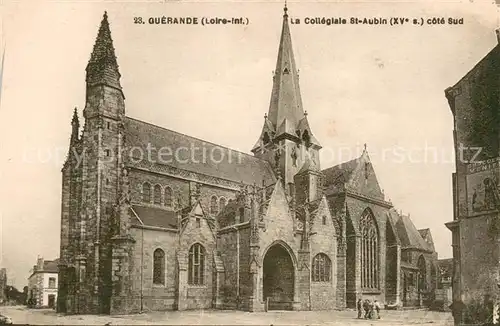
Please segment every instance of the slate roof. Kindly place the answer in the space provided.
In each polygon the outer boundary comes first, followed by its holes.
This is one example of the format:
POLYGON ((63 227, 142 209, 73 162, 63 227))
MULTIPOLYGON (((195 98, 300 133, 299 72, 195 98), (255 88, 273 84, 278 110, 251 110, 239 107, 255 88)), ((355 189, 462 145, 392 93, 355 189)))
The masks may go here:
POLYGON ((409 216, 399 214, 399 218, 395 225, 402 247, 409 247, 429 251, 433 251, 422 237, 411 220, 409 216))
POLYGON ((44 260, 43 265, 43 269, 37 269, 37 265, 34 265, 30 275, 29 278, 30 278, 34 275, 40 273, 58 273, 59 269, 59 258, 58 258, 54 260, 44 260))
POLYGON ((340 183, 347 183, 354 172, 359 162, 359 158, 357 158, 352 160, 345 162, 326 169, 321 172, 324 174, 325 180, 325 185, 332 185, 340 183))
POLYGON ((178 220, 177 213, 173 211, 155 207, 132 205, 131 210, 132 210, 131 214, 136 219, 131 224, 166 228, 173 229, 178 229, 178 220))
POLYGON ((429 248, 433 250, 434 252, 434 243, 432 237, 431 232, 429 228, 425 228, 427 229, 419 229, 418 231, 422 237, 428 244, 429 248))
POLYGON ((425 239, 430 233, 430 229, 428 228, 424 229, 419 229, 418 231, 422 237, 423 238, 425 239))
POLYGON ((51 261, 44 261, 43 271, 39 271, 42 272, 47 272, 54 273, 58 273, 58 270, 59 258, 56 259, 51 261))
MULTIPOLYGON (((149 144, 151 148, 152 158, 157 162, 177 168, 214 177, 247 184, 261 184, 263 179, 270 183, 275 182, 276 178, 270 164, 266 161, 247 154, 189 136, 126 116, 125 121, 125 143, 130 148, 141 148, 144 160, 148 159, 147 150, 149 144), (158 155, 158 149, 162 149, 163 156, 158 155), (174 155, 177 150, 178 158, 174 155), (210 160, 212 154, 213 160, 210 160)), ((134 149, 131 153, 135 160, 141 152, 134 149)))

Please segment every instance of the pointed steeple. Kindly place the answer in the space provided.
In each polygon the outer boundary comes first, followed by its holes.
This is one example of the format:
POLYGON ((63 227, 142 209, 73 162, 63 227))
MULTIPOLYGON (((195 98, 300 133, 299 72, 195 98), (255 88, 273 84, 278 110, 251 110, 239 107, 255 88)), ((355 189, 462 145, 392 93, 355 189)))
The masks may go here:
POLYGON ((276 66, 273 78, 273 85, 268 116, 278 133, 289 133, 294 134, 294 130, 298 122, 304 115, 300 90, 299 85, 299 77, 295 62, 288 19, 288 9, 285 4, 284 11, 283 22, 276 66))
POLYGON ((113 45, 108 19, 107 12, 105 12, 103 16, 92 54, 86 69, 87 75, 86 77, 87 87, 101 84, 116 88, 121 90, 120 79, 121 75, 120 75, 113 45))
POLYGON ((79 126, 80 128, 79 120, 77 112, 77 108, 75 107, 71 123, 72 127, 71 142, 71 144, 78 142, 79 138, 79 126))

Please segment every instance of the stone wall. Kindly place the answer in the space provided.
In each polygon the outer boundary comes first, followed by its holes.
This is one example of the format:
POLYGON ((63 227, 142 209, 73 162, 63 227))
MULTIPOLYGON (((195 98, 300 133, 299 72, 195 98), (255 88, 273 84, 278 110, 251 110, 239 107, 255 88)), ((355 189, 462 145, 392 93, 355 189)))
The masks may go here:
POLYGON ((175 308, 176 304, 176 293, 178 285, 177 274, 177 269, 176 250, 178 243, 178 236, 177 232, 160 231, 137 228, 131 228, 131 234, 136 241, 134 245, 133 257, 132 280, 131 288, 134 310, 142 310, 146 311, 155 310, 171 310, 175 308), (153 254, 156 249, 161 249, 165 254, 165 265, 164 284, 153 284, 153 254))
POLYGON ((311 272, 314 273, 314 269, 312 265, 315 256, 321 253, 326 255, 329 259, 331 263, 330 280, 326 282, 316 282, 311 279, 311 310, 325 310, 337 308, 337 233, 325 200, 319 207, 316 214, 311 231, 312 233, 310 240, 311 272))

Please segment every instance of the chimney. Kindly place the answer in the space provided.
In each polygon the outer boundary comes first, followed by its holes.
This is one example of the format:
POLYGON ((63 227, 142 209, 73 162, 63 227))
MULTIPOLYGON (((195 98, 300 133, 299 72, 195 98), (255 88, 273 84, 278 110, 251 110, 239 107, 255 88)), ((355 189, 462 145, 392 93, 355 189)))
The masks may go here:
POLYGON ((495 31, 497 39, 497 42, 500 43, 500 28, 496 29, 495 31))

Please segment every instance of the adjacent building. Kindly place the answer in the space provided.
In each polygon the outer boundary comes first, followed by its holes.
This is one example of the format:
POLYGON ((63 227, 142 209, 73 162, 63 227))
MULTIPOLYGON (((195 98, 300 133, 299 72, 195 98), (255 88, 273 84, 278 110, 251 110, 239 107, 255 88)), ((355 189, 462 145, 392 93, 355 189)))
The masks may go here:
POLYGON ((451 277, 453 292, 453 308, 455 324, 480 324, 497 318, 493 308, 500 300, 500 194, 498 190, 500 178, 500 116, 499 112, 500 94, 500 47, 497 45, 471 70, 453 86, 445 91, 454 120, 453 139, 454 137, 456 170, 452 177, 453 189, 454 216, 452 221, 445 225, 452 231, 453 261, 453 271, 451 277))
POLYGON ((287 11, 285 7, 269 108, 251 154, 246 154, 126 116, 125 99, 107 15, 103 17, 94 48, 86 69, 86 98, 83 133, 75 108, 68 157, 62 169, 62 204, 58 310, 67 313, 131 313, 150 310, 225 308, 258 311, 269 309, 314 310, 353 307, 359 298, 368 298, 396 306, 423 306, 434 297, 437 259, 429 230, 417 230, 408 216, 398 213, 382 192, 366 148, 359 157, 331 168, 321 169, 319 154, 322 147, 312 129, 302 103, 298 73, 294 58, 287 11), (158 155, 161 148, 178 155, 172 160, 147 159, 158 155), (210 153, 217 156, 210 161, 210 153))
POLYGON ((43 308, 55 308, 57 300, 58 270, 59 259, 47 261, 40 257, 38 257, 36 266, 35 264, 28 279, 28 285, 27 302, 30 307, 43 308))

